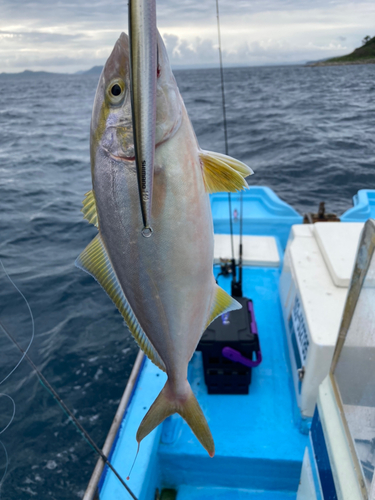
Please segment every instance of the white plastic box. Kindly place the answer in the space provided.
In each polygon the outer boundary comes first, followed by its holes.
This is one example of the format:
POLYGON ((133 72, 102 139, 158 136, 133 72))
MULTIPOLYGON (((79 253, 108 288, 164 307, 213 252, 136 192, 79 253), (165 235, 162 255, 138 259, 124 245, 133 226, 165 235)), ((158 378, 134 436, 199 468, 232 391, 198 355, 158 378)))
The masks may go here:
POLYGON ((317 399, 319 385, 328 374, 337 337, 356 254, 363 223, 349 223, 325 222, 312 225, 297 225, 293 226, 288 240, 280 282, 280 296, 286 331, 290 359, 296 396, 302 418, 312 417, 317 399))
MULTIPOLYGON (((280 259, 277 244, 274 237, 266 236, 255 236, 243 235, 243 249, 242 262, 244 266, 273 267, 280 267, 280 259)), ((214 264, 220 264, 222 260, 229 260, 232 258, 231 247, 231 234, 218 234, 214 233, 214 264)), ((233 240, 234 258, 238 263, 239 255, 239 247, 240 239, 239 235, 233 235, 233 240)))

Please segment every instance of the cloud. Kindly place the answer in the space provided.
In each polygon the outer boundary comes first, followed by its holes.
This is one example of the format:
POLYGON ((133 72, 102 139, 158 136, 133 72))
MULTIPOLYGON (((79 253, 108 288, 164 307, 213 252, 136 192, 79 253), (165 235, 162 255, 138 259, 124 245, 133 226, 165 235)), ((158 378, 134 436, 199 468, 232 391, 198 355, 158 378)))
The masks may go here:
POLYGON ((163 38, 165 42, 171 63, 175 65, 198 64, 213 64, 217 58, 218 50, 211 39, 201 39, 200 37, 196 37, 192 42, 185 39, 181 39, 177 36, 172 34, 163 34, 163 38))
POLYGON ((37 43, 35 44, 42 43, 52 44, 57 43, 68 43, 74 40, 81 40, 87 36, 83 33, 77 34, 73 34, 51 33, 39 31, 29 32, 10 32, 0 30, 0 40, 6 40, 6 39, 19 42, 22 44, 37 43))
MULTIPOLYGON (((224 63, 229 64, 266 64, 296 62, 333 56, 348 53, 358 46, 365 35, 374 36, 373 20, 375 16, 375 3, 366 1, 330 0, 238 0, 220 0, 221 27, 224 63)), ((18 71, 24 69, 48 69, 52 71, 75 71, 104 63, 121 31, 127 31, 127 3, 115 0, 30 0, 2 0, 2 13, 0 21, 0 71, 18 71)), ((216 15, 215 3, 198 0, 157 0, 158 26, 164 37, 172 64, 214 64, 218 63, 216 15)))
MULTIPOLYGON (((314 59, 319 59, 342 53, 347 53, 350 49, 336 40, 326 44, 319 42, 301 41, 295 41, 273 38, 251 41, 245 40, 237 45, 232 46, 231 50, 222 50, 223 64, 232 65, 255 65, 293 63, 314 59)), ((200 65, 219 65, 219 59, 218 44, 209 39, 202 39, 198 37, 191 41, 182 39, 175 35, 165 33, 163 37, 169 54, 170 61, 173 66, 200 65)))

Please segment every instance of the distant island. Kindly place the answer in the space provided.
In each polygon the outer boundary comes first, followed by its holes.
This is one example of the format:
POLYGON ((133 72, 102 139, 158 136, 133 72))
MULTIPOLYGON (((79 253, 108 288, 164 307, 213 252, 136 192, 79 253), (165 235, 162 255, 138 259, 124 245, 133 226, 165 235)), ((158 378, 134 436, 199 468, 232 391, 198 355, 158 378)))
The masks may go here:
MULTIPOLYGON (((292 64, 288 63, 283 65, 305 65, 310 67, 315 66, 349 65, 362 64, 375 64, 375 37, 366 36, 362 41, 362 46, 356 49, 350 54, 339 57, 321 60, 295 63, 292 64)), ((0 73, 0 78, 17 77, 55 77, 61 75, 67 75, 71 76, 78 75, 98 76, 102 73, 103 66, 95 66, 87 70, 83 70, 72 73, 56 73, 45 71, 37 71, 27 70, 17 73, 8 73, 4 72, 0 73)), ((217 68, 217 64, 204 66, 192 65, 172 66, 173 70, 200 69, 217 68)), ((240 67, 243 65, 228 64, 227 67, 240 67)))
POLYGON ((55 73, 44 71, 40 71, 24 70, 23 72, 15 73, 8 73, 4 72, 0 73, 0 77, 11 77, 15 76, 19 77, 19 76, 23 77, 23 76, 27 77, 32 76, 54 76, 57 74, 55 73))
POLYGON ((95 66, 91 68, 92 69, 82 71, 82 70, 75 73, 76 74, 94 75, 100 75, 103 69, 103 66, 95 66))
POLYGON ((17 73, 8 73, 4 72, 0 73, 0 77, 12 77, 16 76, 19 77, 40 76, 47 77, 51 76, 55 77, 61 75, 95 75, 99 76, 104 66, 95 66, 90 69, 83 71, 82 70, 72 74, 70 73, 56 73, 44 71, 39 71, 25 70, 21 72, 17 73))
POLYGON ((309 66, 321 66, 344 65, 367 64, 375 64, 375 37, 366 36, 362 42, 362 46, 356 49, 351 53, 347 55, 339 57, 332 58, 322 61, 310 62, 306 64, 309 66))

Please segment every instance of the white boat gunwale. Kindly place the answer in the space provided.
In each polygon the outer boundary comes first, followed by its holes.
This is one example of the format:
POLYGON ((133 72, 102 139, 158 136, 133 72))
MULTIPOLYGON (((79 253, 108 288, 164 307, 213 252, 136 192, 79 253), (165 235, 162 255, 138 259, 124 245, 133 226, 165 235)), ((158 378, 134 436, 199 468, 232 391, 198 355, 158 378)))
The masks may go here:
MULTIPOLYGON (((124 391, 111 426, 102 449, 102 451, 106 457, 110 458, 109 455, 111 453, 112 447, 124 416, 136 387, 143 364, 145 356, 142 350, 139 350, 130 375, 124 391)), ((100 457, 99 457, 82 500, 95 500, 97 498, 97 488, 105 466, 104 460, 100 457)))

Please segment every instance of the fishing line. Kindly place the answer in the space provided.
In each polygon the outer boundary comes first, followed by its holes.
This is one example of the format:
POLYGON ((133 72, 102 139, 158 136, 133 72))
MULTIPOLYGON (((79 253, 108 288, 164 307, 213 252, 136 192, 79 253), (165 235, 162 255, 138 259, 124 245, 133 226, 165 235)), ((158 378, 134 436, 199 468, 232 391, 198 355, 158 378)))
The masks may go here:
POLYGON ((6 460, 6 464, 4 473, 2 477, 1 476, 0 485, 0 499, 1 497, 1 492, 4 479, 6 475, 8 469, 9 461, 8 454, 5 446, 1 440, 0 443, 4 450, 6 460))
MULTIPOLYGON (((13 369, 12 369, 4 379, 0 381, 0 385, 8 379, 14 372, 22 362, 26 354, 30 348, 33 341, 34 340, 35 328, 34 318, 29 303, 24 295, 13 281, 6 270, 1 259, 0 258, 0 263, 5 275, 12 285, 21 296, 25 302, 30 314, 32 327, 31 337, 28 345, 24 355, 22 355, 20 359, 13 369)), ((13 421, 15 416, 16 408, 15 402, 12 397, 4 393, 0 393, 0 397, 6 397, 12 401, 13 407, 13 413, 7 425, 0 431, 0 436, 10 426, 13 421)), ((0 441, 5 453, 6 461, 5 470, 3 475, 0 481, 0 498, 2 486, 8 469, 9 460, 7 451, 5 445, 0 441)))
MULTIPOLYGON (((13 409, 13 413, 7 425, 0 431, 0 435, 6 431, 13 421, 15 416, 16 406, 14 401, 12 397, 4 393, 0 393, 0 397, 5 397, 12 401, 13 409)), ((6 463, 5 464, 5 470, 0 480, 0 499, 1 497, 1 493, 3 482, 7 473, 9 462, 7 450, 4 444, 3 444, 1 440, 0 443, 4 450, 6 463)))
POLYGON ((130 480, 130 476, 134 467, 136 460, 137 459, 140 447, 140 443, 138 443, 138 445, 136 455, 134 459, 133 463, 130 469, 130 471, 126 479, 129 480, 130 480))
POLYGON ((226 108, 225 97, 224 78, 222 58, 221 41, 220 25, 219 12, 219 5, 218 0, 216 0, 217 23, 218 32, 219 52, 220 63, 221 83, 222 96, 223 118, 224 126, 225 148, 225 154, 228 155, 228 146, 227 131, 226 108))
MULTIPOLYGON (((41 384, 54 398, 62 409, 69 417, 72 422, 93 450, 98 454, 119 480, 133 499, 138 500, 132 491, 127 485, 115 468, 112 465, 106 456, 79 422, 60 397, 55 390, 49 383, 30 358, 27 353, 31 345, 34 338, 35 330, 34 320, 31 308, 27 300, 23 294, 11 279, 0 258, 1 266, 8 279, 23 298, 28 308, 32 323, 32 336, 26 350, 23 350, 11 333, 7 329, 0 320, 0 327, 7 336, 22 354, 21 358, 11 372, 0 382, 0 386, 12 374, 25 358, 38 377, 41 384)), ((0 481, 0 496, 3 481, 7 472, 9 461, 7 451, 3 443, 0 441, 5 453, 6 459, 6 464, 5 471, 0 481)), ((1 393, 0 396, 8 397, 13 402, 13 414, 10 421, 0 433, 1 435, 11 424, 15 415, 15 402, 10 396, 1 393)))
POLYGON ((10 277, 5 268, 1 259, 0 258, 0 263, 3 270, 6 276, 10 282, 13 286, 18 292, 24 300, 29 311, 30 317, 31 318, 32 330, 31 338, 28 345, 21 358, 16 365, 5 378, 1 381, 0 380, 0 385, 7 380, 18 367, 21 363, 29 350, 34 339, 35 331, 34 317, 33 316, 32 311, 28 302, 24 295, 19 289, 10 277))
MULTIPOLYGON (((0 435, 5 432, 6 429, 10 426, 13 421, 15 416, 16 406, 14 401, 12 397, 4 393, 0 393, 0 397, 5 397, 11 400, 11 401, 13 405, 13 413, 8 424, 0 431, 0 435)), ((1 485, 1 481, 0 483, 1 485)))
POLYGON ((102 451, 96 444, 88 433, 79 422, 55 390, 39 370, 24 350, 21 347, 12 335, 0 321, 0 327, 23 355, 38 377, 43 387, 47 389, 68 416, 69 416, 73 423, 93 449, 103 460, 120 481, 134 500, 137 500, 137 498, 130 489, 102 451))

